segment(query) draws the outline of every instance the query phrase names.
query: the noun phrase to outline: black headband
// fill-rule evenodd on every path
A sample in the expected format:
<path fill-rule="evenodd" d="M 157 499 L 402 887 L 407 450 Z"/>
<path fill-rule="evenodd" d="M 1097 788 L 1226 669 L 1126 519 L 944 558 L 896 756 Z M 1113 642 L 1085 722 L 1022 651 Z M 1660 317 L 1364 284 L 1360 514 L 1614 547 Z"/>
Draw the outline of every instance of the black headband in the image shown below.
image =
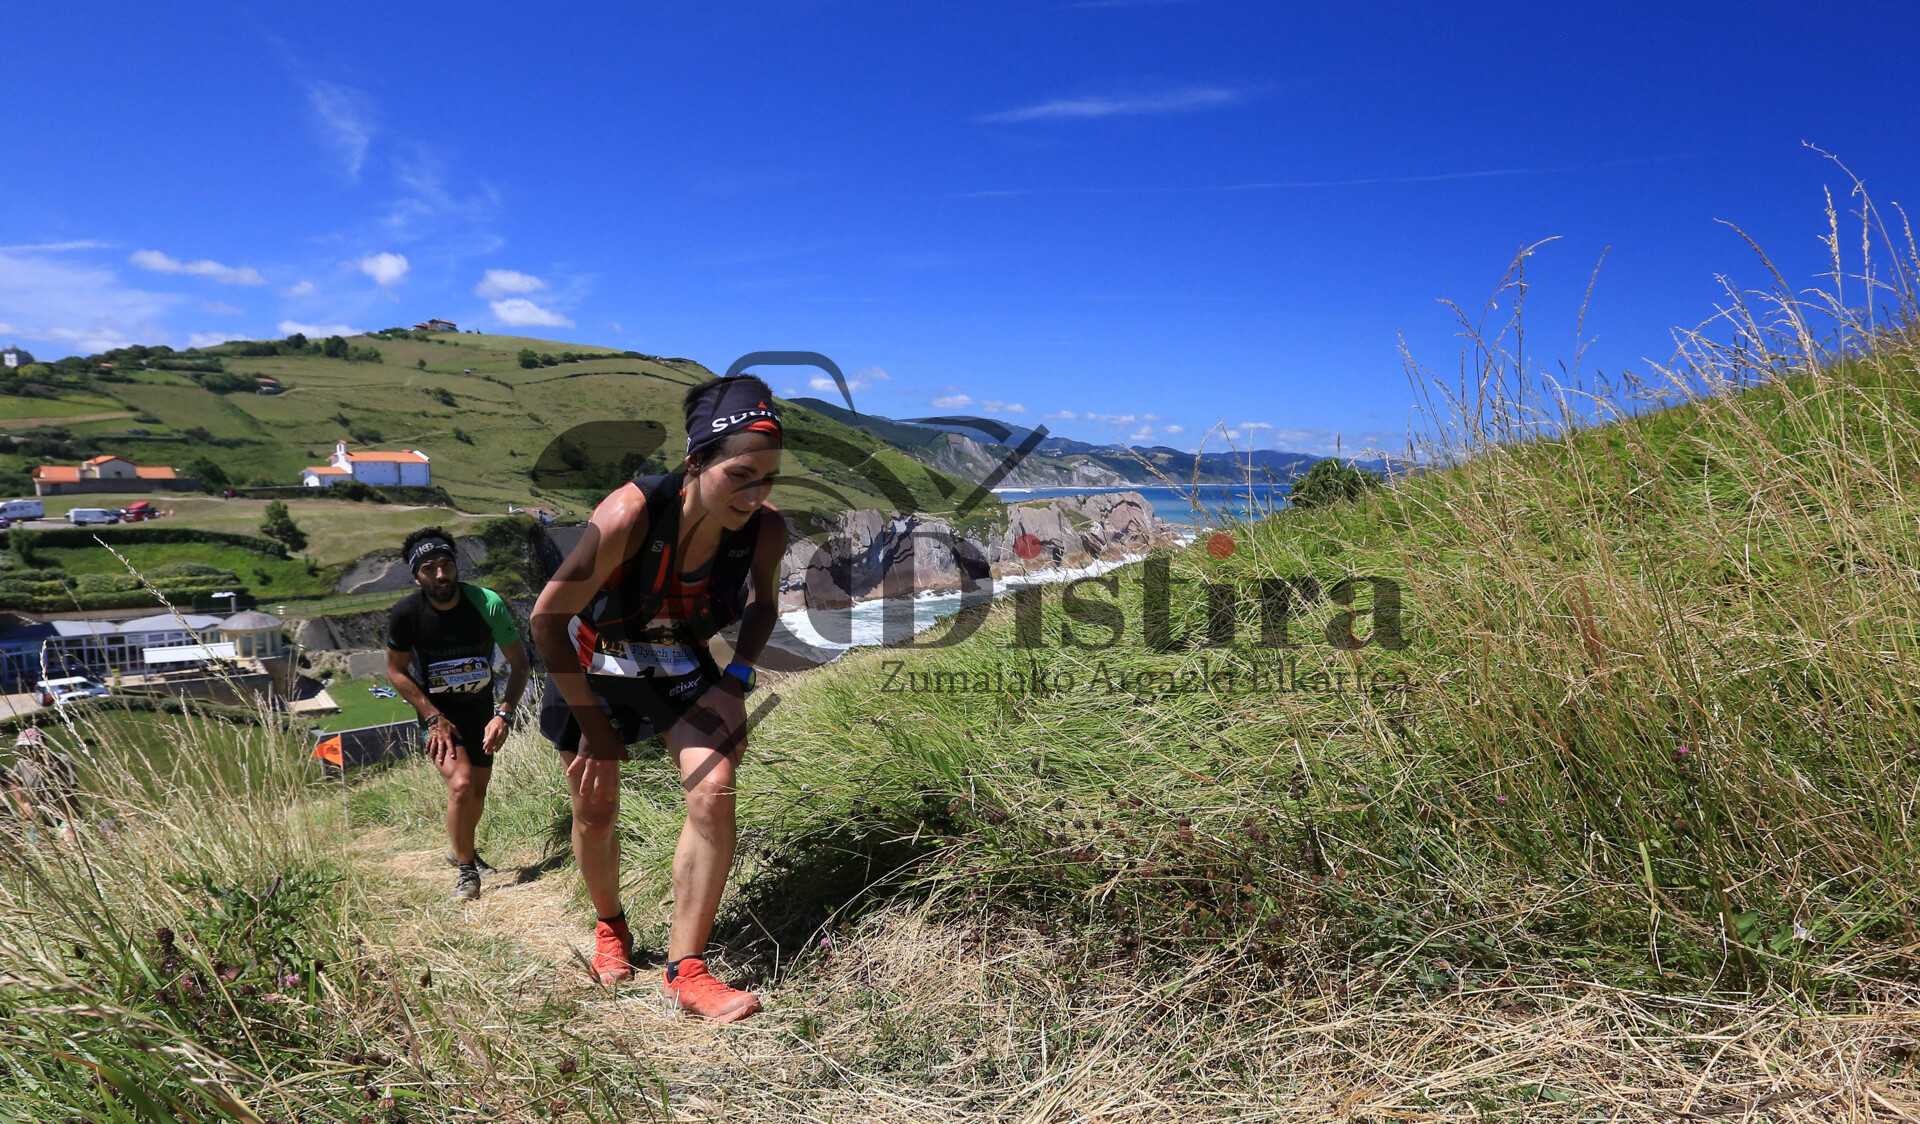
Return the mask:
<path fill-rule="evenodd" d="M 687 418 L 688 439 L 686 453 L 690 456 L 719 442 L 732 433 L 742 430 L 772 433 L 777 439 L 783 434 L 779 415 L 753 379 L 727 379 L 719 382 L 717 391 L 709 392 Z"/>
<path fill-rule="evenodd" d="M 411 571 L 416 575 L 423 564 L 436 556 L 455 556 L 455 549 L 452 543 L 442 538 L 426 538 L 415 544 L 411 551 L 407 560 Z"/>

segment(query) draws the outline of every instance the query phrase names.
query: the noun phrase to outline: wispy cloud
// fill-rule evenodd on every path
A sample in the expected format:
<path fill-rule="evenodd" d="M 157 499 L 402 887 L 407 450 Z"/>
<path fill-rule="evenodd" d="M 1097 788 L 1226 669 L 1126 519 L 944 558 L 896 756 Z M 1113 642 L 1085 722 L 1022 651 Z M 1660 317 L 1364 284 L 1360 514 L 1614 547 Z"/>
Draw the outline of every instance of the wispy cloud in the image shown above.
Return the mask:
<path fill-rule="evenodd" d="M 1008 402 L 988 399 L 980 403 L 983 409 L 994 413 L 1021 414 L 1027 413 L 1027 408 L 1022 404 L 1015 402 Z"/>
<path fill-rule="evenodd" d="M 187 299 L 178 295 L 152 292 L 126 287 L 112 269 L 21 252 L 0 251 L 0 318 L 18 338 L 67 345 L 83 353 L 99 351 L 137 341 L 158 343 L 169 338 L 159 321 Z"/>
<path fill-rule="evenodd" d="M 943 409 L 956 409 L 963 408 L 973 405 L 974 401 L 969 395 L 963 393 L 938 396 L 931 399 L 931 405 L 936 408 Z"/>
<path fill-rule="evenodd" d="M 491 302 L 489 306 L 495 318 L 502 324 L 509 327 L 539 326 L 546 327 L 573 327 L 575 322 L 560 313 L 543 307 L 523 297 L 514 297 Z"/>
<path fill-rule="evenodd" d="M 113 248 L 113 244 L 108 242 L 85 240 L 16 245 L 0 247 L 0 252 L 27 253 L 69 252 L 83 250 Z"/>
<path fill-rule="evenodd" d="M 182 261 L 155 250 L 141 250 L 131 254 L 128 261 L 135 266 L 152 272 L 193 275 L 207 278 L 222 284 L 248 286 L 262 285 L 266 281 L 259 272 L 251 267 L 232 267 L 210 260 Z"/>
<path fill-rule="evenodd" d="M 873 386 L 875 382 L 891 381 L 891 375 L 883 367 L 871 366 L 845 374 L 848 388 L 854 391 L 864 390 Z M 838 390 L 838 386 L 830 376 L 822 374 L 812 376 L 809 380 L 809 388 L 816 392 L 833 392 Z"/>
<path fill-rule="evenodd" d="M 289 320 L 281 320 L 276 327 L 284 336 L 298 333 L 312 339 L 336 335 L 347 336 L 359 334 L 357 330 L 345 324 L 310 324 Z"/>
<path fill-rule="evenodd" d="M 203 302 L 203 307 L 204 312 L 219 315 L 238 315 L 243 314 L 243 310 L 225 302 L 215 300 Z"/>
<path fill-rule="evenodd" d="M 1091 95 L 1055 99 L 1032 105 L 981 116 L 974 120 L 981 123 L 1015 123 L 1032 121 L 1101 118 L 1116 116 L 1177 113 L 1220 107 L 1241 100 L 1242 95 L 1236 91 L 1218 87 L 1199 86 L 1155 93 L 1134 95 Z"/>
<path fill-rule="evenodd" d="M 307 83 L 309 103 L 315 117 L 316 131 L 323 145 L 331 151 L 348 180 L 357 180 L 366 162 L 375 128 L 373 107 L 370 99 L 360 91 L 328 81 L 318 80 Z"/>
<path fill-rule="evenodd" d="M 957 193 L 953 198 L 982 198 L 1036 195 L 1093 195 L 1225 193 L 1295 189 L 1335 188 L 1434 183 L 1510 177 L 1539 176 L 1661 163 L 1695 158 L 1696 154 L 1621 159 L 1587 164 L 1475 170 L 1445 173 L 1339 179 L 1260 181 L 1229 184 L 1199 185 L 1137 185 L 1102 187 L 1097 186 L 1032 189 L 999 189 Z"/>
<path fill-rule="evenodd" d="M 303 280 L 281 291 L 281 296 L 289 298 L 302 298 L 316 295 L 319 291 L 317 286 L 310 280 Z"/>

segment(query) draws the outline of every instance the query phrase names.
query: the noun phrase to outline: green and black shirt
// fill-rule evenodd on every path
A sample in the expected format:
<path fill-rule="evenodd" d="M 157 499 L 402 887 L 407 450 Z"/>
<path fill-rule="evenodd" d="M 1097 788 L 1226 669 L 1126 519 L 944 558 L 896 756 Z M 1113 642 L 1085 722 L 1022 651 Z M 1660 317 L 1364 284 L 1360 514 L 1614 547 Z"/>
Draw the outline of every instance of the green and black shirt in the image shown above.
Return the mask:
<path fill-rule="evenodd" d="M 463 581 L 460 585 L 461 595 L 451 609 L 439 610 L 418 589 L 395 605 L 389 615 L 388 647 L 413 655 L 408 674 L 425 690 L 430 701 L 457 727 L 469 728 L 486 724 L 493 712 L 492 656 L 496 644 L 503 649 L 521 639 L 510 610 L 498 593 Z"/>

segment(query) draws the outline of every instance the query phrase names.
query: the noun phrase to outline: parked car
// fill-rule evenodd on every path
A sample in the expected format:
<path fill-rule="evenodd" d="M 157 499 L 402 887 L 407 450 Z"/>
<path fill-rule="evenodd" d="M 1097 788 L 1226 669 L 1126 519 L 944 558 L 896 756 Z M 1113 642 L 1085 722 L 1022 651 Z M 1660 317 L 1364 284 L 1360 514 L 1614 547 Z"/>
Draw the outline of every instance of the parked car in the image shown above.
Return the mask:
<path fill-rule="evenodd" d="M 0 516 L 16 522 L 32 519 L 45 518 L 44 501 L 37 499 L 21 499 L 0 502 Z"/>
<path fill-rule="evenodd" d="M 111 691 L 104 685 L 84 676 L 78 676 L 39 681 L 36 685 L 36 695 L 43 706 L 60 706 L 78 699 L 101 697 L 110 697 Z"/>
<path fill-rule="evenodd" d="M 149 501 L 137 501 L 121 511 L 120 517 L 123 522 L 137 522 L 158 518 L 160 513 Z"/>
<path fill-rule="evenodd" d="M 67 513 L 69 524 L 76 525 L 109 524 L 119 522 L 118 511 L 98 508 L 74 508 Z"/>

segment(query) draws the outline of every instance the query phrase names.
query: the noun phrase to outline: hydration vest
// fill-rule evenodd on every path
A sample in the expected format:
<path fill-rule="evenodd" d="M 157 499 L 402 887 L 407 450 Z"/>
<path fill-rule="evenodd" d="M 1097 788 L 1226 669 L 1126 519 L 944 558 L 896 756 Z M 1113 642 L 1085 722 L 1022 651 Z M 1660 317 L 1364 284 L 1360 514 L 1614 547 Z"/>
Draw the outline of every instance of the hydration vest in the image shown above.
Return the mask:
<path fill-rule="evenodd" d="M 637 552 L 614 571 L 577 618 L 576 644 L 586 644 L 589 651 L 597 640 L 624 641 L 637 638 L 664 602 L 669 577 L 677 572 L 677 547 L 684 473 L 636 477 L 631 483 L 643 492 L 648 523 L 647 537 Z M 701 644 L 740 617 L 748 595 L 750 570 L 757 545 L 761 512 L 757 510 L 740 529 L 724 533 L 708 568 L 707 596 L 701 600 L 698 614 L 689 626 Z"/>

